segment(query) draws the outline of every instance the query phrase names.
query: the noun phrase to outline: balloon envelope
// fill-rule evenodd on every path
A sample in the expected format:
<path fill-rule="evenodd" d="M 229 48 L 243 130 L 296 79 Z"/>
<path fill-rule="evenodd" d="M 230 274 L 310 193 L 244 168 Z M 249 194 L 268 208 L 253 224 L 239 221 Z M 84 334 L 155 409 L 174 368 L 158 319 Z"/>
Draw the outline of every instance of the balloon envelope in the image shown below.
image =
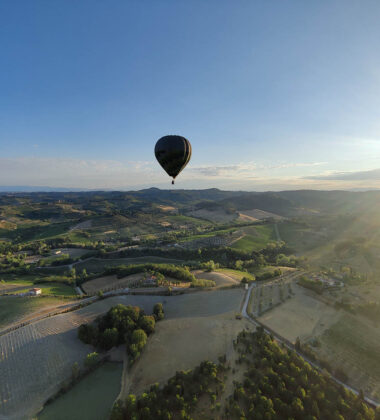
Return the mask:
<path fill-rule="evenodd" d="M 155 155 L 157 160 L 170 177 L 174 180 L 179 173 L 185 168 L 191 157 L 191 151 L 192 151 L 190 142 L 184 137 L 176 135 L 169 135 L 161 138 L 157 141 L 155 148 Z"/>

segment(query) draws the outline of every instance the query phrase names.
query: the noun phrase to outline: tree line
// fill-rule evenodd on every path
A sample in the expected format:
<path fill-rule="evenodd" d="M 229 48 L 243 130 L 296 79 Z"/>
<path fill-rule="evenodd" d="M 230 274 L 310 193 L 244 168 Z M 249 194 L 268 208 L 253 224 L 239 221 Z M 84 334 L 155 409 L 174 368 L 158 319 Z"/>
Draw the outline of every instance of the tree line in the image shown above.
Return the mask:
<path fill-rule="evenodd" d="M 122 265 L 114 267 L 110 267 L 106 268 L 105 274 L 108 275 L 116 274 L 118 278 L 122 278 L 129 275 L 151 270 L 152 271 L 163 274 L 163 275 L 175 278 L 184 282 L 191 282 L 195 280 L 194 275 L 190 272 L 188 267 L 173 265 L 175 264 L 161 264 L 148 263 L 144 264 L 140 264 Z"/>

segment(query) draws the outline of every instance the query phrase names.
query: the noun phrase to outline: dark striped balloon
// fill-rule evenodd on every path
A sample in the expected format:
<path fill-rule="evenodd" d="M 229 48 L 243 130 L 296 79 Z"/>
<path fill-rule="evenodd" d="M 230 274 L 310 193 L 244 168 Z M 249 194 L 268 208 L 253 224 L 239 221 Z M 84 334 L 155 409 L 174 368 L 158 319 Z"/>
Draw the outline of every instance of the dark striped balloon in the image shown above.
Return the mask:
<path fill-rule="evenodd" d="M 192 148 L 190 142 L 184 137 L 176 135 L 167 135 L 158 140 L 155 147 L 155 154 L 156 158 L 164 170 L 166 171 L 169 176 L 173 178 L 172 184 L 174 184 L 174 180 L 185 167 L 188 163 L 191 157 Z"/>

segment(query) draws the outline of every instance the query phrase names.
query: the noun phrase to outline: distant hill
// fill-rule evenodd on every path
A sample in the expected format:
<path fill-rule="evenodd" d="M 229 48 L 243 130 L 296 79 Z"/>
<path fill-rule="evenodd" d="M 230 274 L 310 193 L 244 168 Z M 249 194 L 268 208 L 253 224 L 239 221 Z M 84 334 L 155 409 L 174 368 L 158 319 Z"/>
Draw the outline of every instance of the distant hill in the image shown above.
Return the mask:
<path fill-rule="evenodd" d="M 299 214 L 332 213 L 336 214 L 366 212 L 370 209 L 380 209 L 380 191 L 365 191 L 361 192 L 345 191 L 328 191 L 306 190 L 270 192 L 223 191 L 218 189 L 192 190 L 164 190 L 153 188 L 136 191 L 75 191 L 67 189 L 53 189 L 56 191 L 50 191 L 49 187 L 0 187 L 0 204 L 11 203 L 14 197 L 21 199 L 26 198 L 34 202 L 44 202 L 51 203 L 59 200 L 81 206 L 85 209 L 98 208 L 106 208 L 112 211 L 119 211 L 130 210 L 137 212 L 142 209 L 157 207 L 157 205 L 168 205 L 190 211 L 204 209 L 208 210 L 225 211 L 229 214 L 256 209 L 284 216 L 290 216 Z M 36 191 L 19 191 L 27 188 L 36 189 Z"/>
<path fill-rule="evenodd" d="M 8 193 L 17 192 L 25 193 L 34 192 L 71 192 L 84 191 L 88 191 L 87 189 L 81 188 L 62 188 L 58 187 L 38 186 L 0 186 L 0 192 L 4 192 Z"/>

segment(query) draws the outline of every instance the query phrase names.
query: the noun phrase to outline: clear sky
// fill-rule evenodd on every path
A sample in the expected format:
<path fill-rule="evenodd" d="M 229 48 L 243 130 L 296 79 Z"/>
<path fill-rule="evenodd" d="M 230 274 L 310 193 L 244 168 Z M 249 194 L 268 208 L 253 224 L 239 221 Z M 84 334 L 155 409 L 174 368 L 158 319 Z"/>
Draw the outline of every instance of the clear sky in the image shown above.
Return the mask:
<path fill-rule="evenodd" d="M 179 176 L 176 188 L 200 188 L 217 187 L 227 189 L 266 190 L 305 188 L 345 188 L 380 187 L 380 2 L 375 1 L 205 0 L 32 0 L 1 0 L 0 5 L 0 185 L 37 185 L 58 187 L 111 188 L 171 187 L 169 179 L 155 161 L 153 151 L 156 140 L 166 134 L 180 134 L 192 141 L 193 157 L 187 169 Z"/>

